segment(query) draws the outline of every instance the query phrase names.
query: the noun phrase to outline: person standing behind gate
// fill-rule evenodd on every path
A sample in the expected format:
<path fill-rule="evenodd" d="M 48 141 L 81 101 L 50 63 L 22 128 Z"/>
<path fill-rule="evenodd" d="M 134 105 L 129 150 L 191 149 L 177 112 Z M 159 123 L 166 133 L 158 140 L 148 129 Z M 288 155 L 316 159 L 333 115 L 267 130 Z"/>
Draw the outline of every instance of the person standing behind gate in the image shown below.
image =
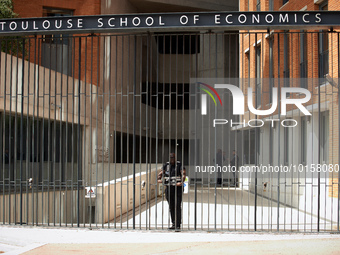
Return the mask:
<path fill-rule="evenodd" d="M 170 213 L 172 224 L 173 225 L 167 229 L 174 229 L 178 232 L 180 231 L 182 214 L 181 211 L 182 202 L 183 184 L 186 177 L 186 172 L 185 167 L 182 167 L 181 161 L 176 161 L 175 157 L 175 153 L 170 153 L 170 161 L 164 164 L 162 169 L 158 175 L 158 182 L 166 185 L 165 191 L 165 195 L 169 205 Z"/>
<path fill-rule="evenodd" d="M 217 152 L 216 157 L 214 161 L 214 163 L 217 163 L 215 164 L 221 168 L 219 169 L 222 169 L 225 159 L 225 156 L 223 152 L 222 154 L 222 149 L 218 149 Z M 217 171 L 217 177 L 216 184 L 219 186 L 223 185 L 222 184 L 222 170 L 221 170 Z"/>
<path fill-rule="evenodd" d="M 239 157 L 237 155 L 235 150 L 233 150 L 233 155 L 231 160 L 230 163 L 231 168 L 233 168 L 232 172 L 234 177 L 233 181 L 233 185 L 237 186 L 237 181 L 236 177 L 239 163 Z"/>

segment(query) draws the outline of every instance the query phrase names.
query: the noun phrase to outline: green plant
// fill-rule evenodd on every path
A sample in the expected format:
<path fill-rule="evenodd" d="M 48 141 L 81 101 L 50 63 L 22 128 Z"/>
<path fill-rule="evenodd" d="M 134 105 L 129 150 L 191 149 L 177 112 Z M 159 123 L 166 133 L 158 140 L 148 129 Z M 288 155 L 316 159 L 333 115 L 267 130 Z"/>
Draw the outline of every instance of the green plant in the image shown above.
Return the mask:
<path fill-rule="evenodd" d="M 15 55 L 19 55 L 17 56 L 22 57 L 23 53 L 23 47 L 27 48 L 27 41 L 24 37 L 18 36 L 0 36 L 1 46 L 1 51 L 10 54 Z M 13 9 L 13 4 L 12 0 L 0 0 L 0 19 L 8 19 L 17 18 L 18 14 L 15 13 Z M 26 50 L 24 55 L 27 55 Z"/>

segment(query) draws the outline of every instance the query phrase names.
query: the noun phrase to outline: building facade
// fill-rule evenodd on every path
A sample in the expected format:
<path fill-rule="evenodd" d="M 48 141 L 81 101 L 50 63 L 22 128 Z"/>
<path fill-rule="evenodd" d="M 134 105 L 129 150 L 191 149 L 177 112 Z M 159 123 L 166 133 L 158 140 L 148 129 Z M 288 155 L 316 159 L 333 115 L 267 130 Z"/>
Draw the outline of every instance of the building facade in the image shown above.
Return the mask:
<path fill-rule="evenodd" d="M 337 1 L 252 1 L 146 1 L 142 0 L 120 1 L 26 1 L 14 0 L 14 10 L 21 17 L 47 17 L 41 24 L 43 29 L 55 21 L 54 27 L 82 27 L 86 15 L 97 15 L 99 25 L 105 21 L 109 27 L 135 25 L 134 31 L 116 29 L 76 34 L 68 31 L 27 35 L 23 32 L 16 37 L 4 36 L 0 38 L 1 45 L 0 128 L 2 132 L 0 166 L 0 221 L 6 224 L 46 225 L 127 228 L 163 229 L 170 221 L 163 185 L 157 184 L 157 174 L 172 152 L 185 164 L 190 185 L 183 201 L 183 228 L 188 229 L 291 231 L 339 231 L 339 130 L 338 83 L 339 35 L 336 29 L 321 30 L 314 24 L 310 30 L 307 25 L 313 18 L 318 21 L 323 10 L 337 10 Z M 298 30 L 280 30 L 276 29 L 254 30 L 254 26 L 249 25 L 249 30 L 240 30 L 224 25 L 234 18 L 243 24 L 246 13 L 254 25 L 263 13 L 269 12 L 265 19 L 275 16 L 270 11 L 281 11 L 278 23 L 288 23 L 293 16 L 285 11 L 303 11 L 302 24 Z M 196 13 L 198 22 L 201 11 L 215 11 L 214 26 L 187 28 L 183 25 L 191 12 Z M 234 84 L 244 95 L 244 114 L 233 114 L 240 105 L 232 93 L 218 89 L 215 84 Z M 171 12 L 180 19 L 183 26 L 152 28 L 157 12 L 160 24 L 162 14 Z M 280 168 L 278 172 L 244 172 L 240 169 L 256 169 L 265 166 L 269 169 Z M 141 13 L 150 13 L 145 22 L 150 28 L 138 29 Z M 236 171 L 218 173 L 214 170 L 221 165 L 225 167 L 233 166 Z M 11 30 L 15 24 L 28 27 L 28 23 L 10 23 Z M 228 125 L 215 126 L 216 119 Z M 224 11 L 238 11 L 228 15 Z M 270 113 L 261 115 L 268 108 Z"/>
<path fill-rule="evenodd" d="M 256 151 L 256 156 L 255 164 L 292 166 L 299 166 L 309 168 L 319 167 L 330 168 L 330 172 L 318 175 L 317 171 L 309 175 L 302 171 L 301 175 L 293 174 L 283 174 L 278 178 L 274 178 L 269 174 L 265 174 L 260 181 L 266 187 L 257 187 L 257 191 L 263 196 L 280 198 L 290 205 L 308 211 L 313 214 L 317 214 L 318 202 L 325 218 L 331 221 L 338 208 L 333 206 L 338 198 L 338 173 L 333 172 L 331 168 L 339 163 L 339 117 L 338 81 L 339 75 L 338 66 L 339 62 L 338 33 L 337 29 L 321 30 L 310 30 L 303 28 L 298 30 L 243 31 L 240 35 L 240 78 L 246 78 L 252 87 L 254 107 L 259 110 L 270 109 L 273 105 L 273 88 L 278 88 L 278 109 L 268 116 L 256 116 L 250 112 L 244 115 L 244 120 L 257 118 L 262 120 L 275 119 L 282 121 L 289 119 L 297 125 L 292 128 L 286 128 L 278 123 L 270 122 L 259 129 L 249 127 L 245 128 L 257 136 L 257 148 L 254 141 L 252 149 Z M 240 1 L 240 11 L 312 11 L 316 13 L 320 11 L 338 11 L 340 7 L 338 1 L 307 1 L 250 1 Z M 311 94 L 311 98 L 305 105 L 311 115 L 305 115 L 296 106 L 288 105 L 286 115 L 280 114 L 280 104 L 282 100 L 282 88 L 300 88 L 307 89 Z M 290 99 L 300 99 L 304 97 L 303 93 L 289 93 L 285 96 Z M 305 15 L 307 24 L 310 16 Z M 321 195 L 322 199 L 316 199 Z M 283 20 L 287 17 L 282 16 Z"/>

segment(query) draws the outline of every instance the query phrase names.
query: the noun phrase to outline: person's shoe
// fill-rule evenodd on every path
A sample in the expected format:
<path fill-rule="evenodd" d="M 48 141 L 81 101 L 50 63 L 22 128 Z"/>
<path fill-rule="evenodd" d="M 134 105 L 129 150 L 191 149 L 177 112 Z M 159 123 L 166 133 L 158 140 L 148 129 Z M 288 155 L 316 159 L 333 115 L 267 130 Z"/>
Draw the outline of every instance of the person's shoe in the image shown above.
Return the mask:
<path fill-rule="evenodd" d="M 175 228 L 175 226 L 173 224 L 172 226 L 167 229 L 170 230 L 174 230 Z"/>
<path fill-rule="evenodd" d="M 181 228 L 180 227 L 176 227 L 175 230 L 175 232 L 181 232 Z"/>

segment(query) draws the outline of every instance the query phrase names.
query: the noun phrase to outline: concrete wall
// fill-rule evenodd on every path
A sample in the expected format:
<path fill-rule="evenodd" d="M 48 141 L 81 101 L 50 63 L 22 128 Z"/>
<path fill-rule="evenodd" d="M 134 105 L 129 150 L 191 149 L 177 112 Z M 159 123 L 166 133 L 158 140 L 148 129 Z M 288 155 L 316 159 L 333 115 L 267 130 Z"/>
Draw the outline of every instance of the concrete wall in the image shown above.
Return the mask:
<path fill-rule="evenodd" d="M 30 189 L 26 192 L 24 192 L 21 199 L 18 191 L 14 194 L 0 195 L 0 201 L 1 205 L 5 205 L 5 207 L 1 206 L 0 215 L 1 222 L 12 223 L 20 223 L 20 203 L 22 206 L 22 222 L 25 224 L 54 224 L 77 223 L 77 190 L 59 190 L 53 191 L 53 187 L 50 187 L 49 191 L 33 191 Z M 84 195 L 83 190 L 81 190 L 80 205 L 80 216 L 79 220 L 82 224 L 84 217 Z"/>
<path fill-rule="evenodd" d="M 91 176 L 85 180 L 87 186 L 91 186 L 102 185 L 107 182 L 112 180 L 124 178 L 131 175 L 133 172 L 133 164 L 107 163 L 100 163 L 96 164 L 93 164 L 89 166 L 91 170 Z M 156 165 L 156 164 L 147 164 L 149 165 L 144 164 L 135 163 L 135 172 L 138 174 L 145 172 L 151 173 L 152 169 L 156 169 Z M 158 164 L 157 168 L 160 169 L 162 168 L 163 164 Z"/>
<path fill-rule="evenodd" d="M 133 185 L 131 184 L 133 176 L 131 175 L 111 181 L 103 184 L 99 184 L 96 188 L 96 200 L 91 202 L 95 207 L 95 218 L 97 223 L 106 223 L 113 220 L 129 211 L 131 211 L 133 207 Z M 135 191 L 135 207 L 138 207 L 159 195 L 157 180 L 156 175 L 157 171 L 154 168 L 150 173 L 142 172 L 136 174 L 135 179 L 137 184 Z M 145 183 L 145 188 L 139 185 L 144 181 Z M 90 205 L 88 201 L 86 205 Z M 127 185 L 129 181 L 130 185 Z"/>
<path fill-rule="evenodd" d="M 289 167 L 307 166 L 310 171 L 313 164 L 338 164 L 337 158 L 329 157 L 328 162 L 318 162 L 319 127 L 318 108 L 314 106 L 314 113 L 311 109 L 312 115 L 307 122 L 307 131 L 306 135 L 307 141 L 307 159 L 306 163 L 301 163 L 301 125 L 297 125 L 295 128 L 289 128 L 289 134 L 288 138 L 289 148 L 289 160 L 288 164 L 284 164 L 284 128 L 280 126 L 280 132 L 277 124 L 273 131 L 273 147 L 269 145 L 270 124 L 261 128 L 260 137 L 259 164 L 275 166 L 286 165 Z M 277 203 L 278 199 L 282 203 L 307 212 L 315 216 L 318 214 L 318 172 L 310 173 L 304 171 L 300 173 L 297 169 L 292 168 L 288 173 L 280 172 L 280 177 L 278 180 L 278 175 L 267 173 L 263 175 L 258 174 L 257 187 L 257 191 L 259 195 L 272 199 Z M 337 178 L 338 173 L 326 172 L 328 173 L 320 173 L 320 217 L 330 220 L 335 220 L 335 215 L 337 215 L 338 202 L 337 195 L 337 189 L 333 191 L 333 185 L 329 185 L 332 181 L 334 177 Z M 288 117 L 295 120 L 301 124 L 301 117 L 294 114 L 296 112 L 288 112 Z M 251 183 L 250 188 L 254 193 L 255 189 L 255 173 L 251 173 Z M 322 105 L 321 111 L 329 110 L 326 103 Z M 272 150 L 273 156 L 273 163 L 269 161 L 270 150 Z M 278 193 L 278 184 L 281 190 Z M 335 183 L 337 186 L 337 181 L 335 178 Z M 266 182 L 266 187 L 263 186 Z"/>

